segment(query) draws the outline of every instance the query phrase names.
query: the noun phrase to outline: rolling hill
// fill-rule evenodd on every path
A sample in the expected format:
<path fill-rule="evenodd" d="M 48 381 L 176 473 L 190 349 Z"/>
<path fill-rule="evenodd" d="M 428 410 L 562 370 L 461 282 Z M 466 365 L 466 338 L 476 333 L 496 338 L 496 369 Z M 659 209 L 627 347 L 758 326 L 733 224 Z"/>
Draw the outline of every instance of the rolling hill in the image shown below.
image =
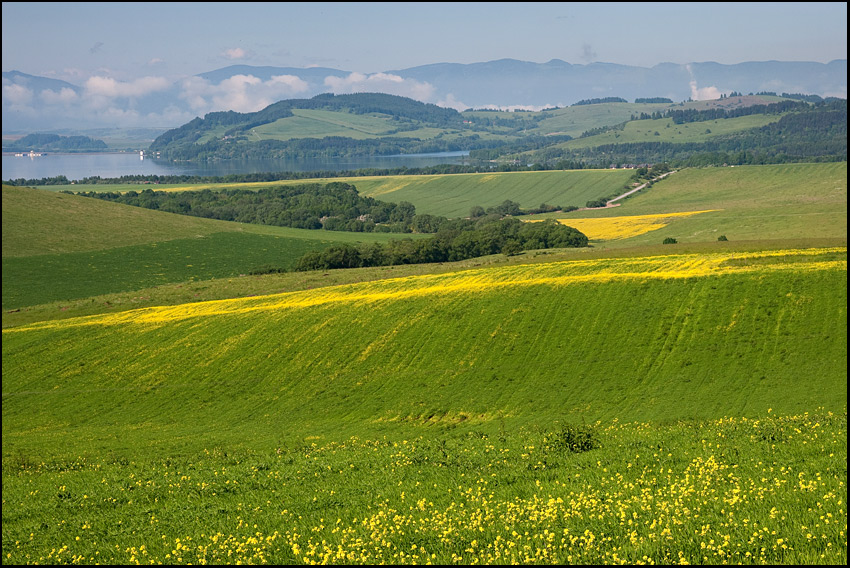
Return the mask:
<path fill-rule="evenodd" d="M 341 242 L 383 242 L 396 235 L 315 231 L 237 223 L 197 218 L 111 203 L 84 197 L 3 185 L 3 309 L 8 310 L 42 303 L 83 298 L 94 295 L 134 290 L 162 284 L 217 278 L 268 270 L 286 270 L 305 252 Z"/>
<path fill-rule="evenodd" d="M 75 274 L 87 317 L 58 318 L 56 307 L 3 330 L 3 550 L 6 563 L 447 563 L 846 563 L 846 434 L 847 364 L 846 163 L 683 170 L 613 209 L 572 213 L 602 218 L 663 216 L 666 227 L 627 239 L 600 240 L 590 249 L 476 259 L 460 264 L 314 273 L 294 282 L 288 274 L 177 283 L 141 309 L 114 306 L 93 292 L 102 281 L 117 280 L 133 299 L 153 292 L 138 289 L 154 271 L 140 251 L 162 250 L 156 262 L 176 262 L 173 275 L 192 275 L 197 263 L 228 271 L 266 248 L 318 245 L 309 232 L 219 223 L 30 189 L 4 187 L 4 309 L 11 291 L 46 283 L 53 291 L 72 287 L 73 279 L 45 261 L 53 258 Z M 437 207 L 457 207 L 428 193 L 428 185 L 450 196 L 453 182 L 471 192 L 470 180 L 448 175 L 414 187 L 383 186 L 385 196 L 399 191 Z M 480 184 L 479 197 L 491 186 L 524 191 L 544 172 L 521 172 Z M 105 278 L 98 276 L 94 254 L 110 254 L 122 264 Z M 32 261 L 39 271 L 6 281 L 8 262 Z M 661 234 L 680 234 L 693 232 L 678 245 L 659 245 Z M 729 231 L 730 242 L 716 242 L 716 228 Z M 364 238 L 362 233 L 332 233 L 342 239 Z"/>
<path fill-rule="evenodd" d="M 251 298 L 152 308 L 6 329 L 3 333 L 4 413 L 4 453 L 28 442 L 34 424 L 68 452 L 94 444 L 109 444 L 114 435 L 146 425 L 134 435 L 157 445 L 190 444 L 197 450 L 219 444 L 260 447 L 277 439 L 338 431 L 341 424 L 369 431 L 386 422 L 406 424 L 465 415 L 490 424 L 500 414 L 519 426 L 557 417 L 574 421 L 711 419 L 729 414 L 747 416 L 772 408 L 787 414 L 818 407 L 839 411 L 846 401 L 846 248 L 744 253 L 687 254 L 520 265 L 382 281 Z M 206 434 L 191 442 L 184 437 L 192 432 Z M 817 377 L 816 389 L 799 377 Z"/>
<path fill-rule="evenodd" d="M 714 242 L 721 234 L 734 241 L 746 241 L 819 238 L 846 239 L 847 166 L 844 162 L 825 164 L 795 164 L 708 168 L 687 168 L 672 175 L 627 199 L 619 207 L 536 216 L 532 218 L 558 217 L 567 225 L 578 219 L 638 218 L 647 215 L 711 211 L 704 214 L 677 218 L 658 230 L 625 239 L 595 239 L 595 246 L 602 248 L 618 248 L 661 243 L 664 238 L 671 237 L 683 243 Z"/>
<path fill-rule="evenodd" d="M 547 163 L 551 160 L 540 149 L 573 150 L 615 143 L 655 142 L 704 143 L 723 136 L 756 129 L 778 121 L 785 113 L 810 111 L 811 103 L 768 95 L 737 95 L 728 100 L 676 103 L 629 103 L 617 97 L 587 100 L 566 108 L 554 108 L 536 112 L 457 111 L 401 97 L 376 93 L 359 93 L 350 95 L 319 95 L 310 99 L 282 100 L 254 113 L 219 112 L 211 113 L 161 135 L 149 147 L 150 154 L 173 160 L 196 160 L 265 157 L 380 155 L 470 150 L 476 158 L 490 158 L 530 151 L 535 160 Z M 705 114 L 710 111 L 712 129 L 698 124 L 680 126 L 676 114 Z M 672 116 L 678 127 L 670 130 Z"/>

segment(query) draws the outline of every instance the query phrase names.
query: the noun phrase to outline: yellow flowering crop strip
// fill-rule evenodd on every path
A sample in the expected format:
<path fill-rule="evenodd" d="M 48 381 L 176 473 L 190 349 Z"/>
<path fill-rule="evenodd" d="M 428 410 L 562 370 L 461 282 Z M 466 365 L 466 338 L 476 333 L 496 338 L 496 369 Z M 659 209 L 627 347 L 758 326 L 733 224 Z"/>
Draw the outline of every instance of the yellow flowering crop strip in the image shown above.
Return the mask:
<path fill-rule="evenodd" d="M 838 270 L 846 270 L 846 260 L 817 260 L 823 256 L 847 251 L 845 247 L 814 249 L 797 249 L 766 251 L 667 255 L 647 257 L 584 260 L 484 268 L 445 274 L 408 277 L 248 298 L 221 300 L 133 310 L 112 314 L 41 323 L 2 330 L 4 334 L 33 329 L 62 328 L 86 325 L 159 324 L 194 318 L 279 311 L 342 303 L 365 303 L 398 300 L 417 297 L 436 297 L 454 294 L 486 293 L 502 288 L 526 286 L 567 286 L 575 284 L 630 280 L 658 280 L 696 278 L 748 272 Z M 798 263 L 770 262 L 771 258 L 796 256 L 808 258 Z M 760 260 L 757 264 L 747 265 L 746 261 Z"/>
<path fill-rule="evenodd" d="M 631 216 L 624 216 L 601 218 L 585 218 L 557 219 L 561 223 L 574 228 L 585 234 L 591 241 L 604 241 L 630 238 L 665 227 L 672 221 L 679 218 L 717 211 L 718 210 L 703 210 L 699 211 Z"/>

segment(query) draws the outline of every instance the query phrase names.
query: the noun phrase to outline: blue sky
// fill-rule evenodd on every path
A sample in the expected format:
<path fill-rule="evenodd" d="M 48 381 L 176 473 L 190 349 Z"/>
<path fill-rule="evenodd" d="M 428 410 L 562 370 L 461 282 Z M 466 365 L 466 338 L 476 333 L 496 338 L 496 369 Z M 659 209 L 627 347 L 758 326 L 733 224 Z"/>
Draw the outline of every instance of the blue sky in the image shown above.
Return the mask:
<path fill-rule="evenodd" d="M 236 64 L 279 67 L 327 67 L 346 72 L 343 76 L 326 75 L 322 88 L 335 93 L 374 91 L 390 93 L 461 110 L 470 103 L 438 91 L 434 85 L 388 72 L 435 63 L 475 63 L 507 58 L 538 63 L 559 59 L 573 64 L 608 63 L 647 67 L 663 63 L 685 64 L 711 61 L 724 64 L 768 60 L 826 62 L 847 57 L 847 3 L 248 3 L 124 3 L 2 2 L 2 69 L 70 82 L 74 87 L 37 84 L 25 78 L 3 79 L 3 124 L 10 118 L 43 127 L 84 120 L 112 125 L 178 125 L 213 111 L 255 112 L 279 100 L 309 96 L 310 86 L 293 72 L 261 78 L 245 72 L 215 83 L 196 75 Z M 841 92 L 827 94 L 846 97 L 846 85 Z M 500 104 L 524 105 L 524 100 Z"/>
<path fill-rule="evenodd" d="M 847 57 L 847 3 L 317 3 L 63 3 L 6 2 L 2 4 L 2 69 L 69 80 L 78 83 L 95 74 L 124 82 L 146 76 L 174 77 L 198 74 L 236 63 L 296 67 L 319 66 L 369 73 L 440 62 L 468 63 L 507 58 L 538 62 L 560 59 L 577 64 L 596 61 L 649 67 L 662 62 L 680 63 L 714 61 L 725 64 L 769 60 L 826 62 Z"/>

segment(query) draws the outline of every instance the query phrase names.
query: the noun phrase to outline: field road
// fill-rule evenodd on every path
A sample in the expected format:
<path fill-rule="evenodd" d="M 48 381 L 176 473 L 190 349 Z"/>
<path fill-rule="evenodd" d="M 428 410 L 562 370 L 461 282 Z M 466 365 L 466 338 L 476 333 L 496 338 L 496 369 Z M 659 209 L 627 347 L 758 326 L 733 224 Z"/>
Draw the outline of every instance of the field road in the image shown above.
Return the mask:
<path fill-rule="evenodd" d="M 646 187 L 649 182 L 647 182 L 623 194 L 612 199 L 607 202 L 606 206 L 612 206 L 611 204 L 616 201 L 620 199 L 624 198 Z M 652 180 L 652 182 L 658 181 L 671 174 L 676 172 L 675 170 L 663 174 Z"/>

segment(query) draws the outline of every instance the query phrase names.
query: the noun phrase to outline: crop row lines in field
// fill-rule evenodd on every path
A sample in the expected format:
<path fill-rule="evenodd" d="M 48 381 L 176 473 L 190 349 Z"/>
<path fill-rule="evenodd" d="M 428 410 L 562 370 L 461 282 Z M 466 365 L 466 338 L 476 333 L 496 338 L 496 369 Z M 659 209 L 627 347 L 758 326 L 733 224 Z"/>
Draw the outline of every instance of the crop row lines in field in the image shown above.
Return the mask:
<path fill-rule="evenodd" d="M 448 294 L 489 292 L 499 288 L 530 286 L 561 286 L 584 283 L 599 283 L 628 280 L 656 280 L 683 279 L 748 272 L 787 271 L 846 270 L 846 260 L 815 260 L 819 256 L 845 251 L 847 248 L 824 248 L 745 253 L 690 254 L 626 259 L 602 259 L 479 269 L 447 274 L 418 276 L 256 297 L 213 301 L 142 309 L 113 314 L 51 322 L 4 330 L 4 334 L 35 328 L 58 328 L 87 325 L 158 324 L 198 317 L 244 314 L 303 308 L 342 302 L 351 303 L 376 302 L 426 296 L 437 297 Z M 814 260 L 795 262 L 761 262 L 750 264 L 746 261 L 806 255 Z"/>

